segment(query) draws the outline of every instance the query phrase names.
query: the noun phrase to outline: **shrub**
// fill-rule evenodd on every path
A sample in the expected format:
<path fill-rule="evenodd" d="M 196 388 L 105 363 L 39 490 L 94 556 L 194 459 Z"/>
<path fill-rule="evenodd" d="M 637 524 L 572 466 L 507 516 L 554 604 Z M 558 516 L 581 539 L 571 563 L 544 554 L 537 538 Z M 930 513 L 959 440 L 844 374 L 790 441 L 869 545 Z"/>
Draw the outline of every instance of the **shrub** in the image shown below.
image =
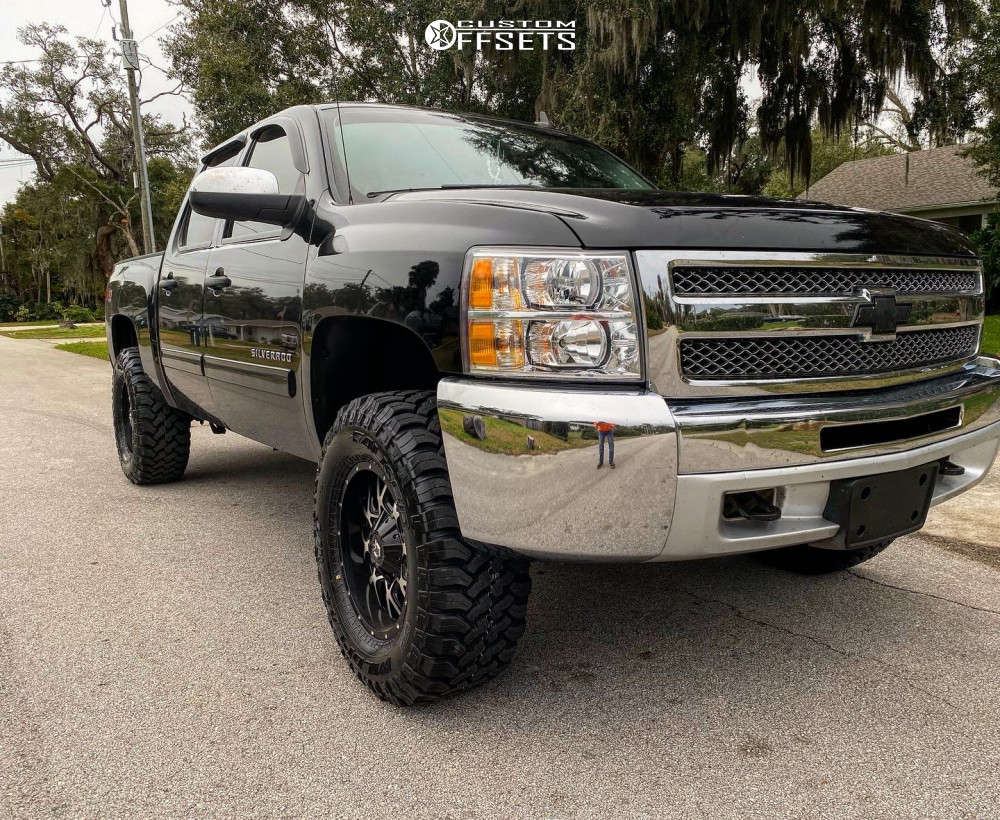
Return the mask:
<path fill-rule="evenodd" d="M 62 309 L 62 319 L 69 322 L 77 323 L 94 322 L 94 315 L 88 308 L 78 305 L 72 305 Z"/>
<path fill-rule="evenodd" d="M 0 294 L 0 322 L 7 322 L 14 321 L 19 305 L 13 294 L 5 292 Z"/>
<path fill-rule="evenodd" d="M 992 310 L 1000 309 L 1000 214 L 995 213 L 988 216 L 987 224 L 970 235 L 972 239 L 976 244 L 982 261 L 988 308 Z"/>

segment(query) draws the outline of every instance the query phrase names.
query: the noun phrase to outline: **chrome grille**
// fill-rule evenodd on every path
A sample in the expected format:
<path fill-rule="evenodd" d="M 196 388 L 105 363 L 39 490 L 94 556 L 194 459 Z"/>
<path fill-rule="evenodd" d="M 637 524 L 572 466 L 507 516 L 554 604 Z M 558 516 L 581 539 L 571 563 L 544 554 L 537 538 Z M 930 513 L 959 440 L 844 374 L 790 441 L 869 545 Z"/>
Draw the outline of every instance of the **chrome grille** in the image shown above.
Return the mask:
<path fill-rule="evenodd" d="M 901 294 L 977 293 L 980 287 L 978 274 L 974 271 L 924 270 L 898 268 L 852 268 L 848 267 L 675 265 L 672 270 L 673 290 L 676 295 L 740 295 L 787 294 L 847 296 L 852 294 L 859 288 L 880 288 L 891 289 Z"/>
<path fill-rule="evenodd" d="M 635 252 L 647 322 L 646 357 L 649 381 L 666 397 L 744 396 L 764 392 L 823 392 L 900 384 L 959 369 L 976 355 L 984 308 L 981 267 L 976 258 L 825 252 L 700 250 L 641 250 Z M 892 298 L 895 302 L 895 334 L 886 330 L 892 326 Z"/>
<path fill-rule="evenodd" d="M 681 359 L 684 376 L 695 379 L 780 379 L 854 376 L 908 370 L 938 363 L 965 359 L 975 354 L 979 337 L 978 325 L 950 328 L 907 332 L 890 341 L 864 341 L 857 336 L 782 336 L 778 338 L 743 337 L 686 339 L 681 342 Z"/>

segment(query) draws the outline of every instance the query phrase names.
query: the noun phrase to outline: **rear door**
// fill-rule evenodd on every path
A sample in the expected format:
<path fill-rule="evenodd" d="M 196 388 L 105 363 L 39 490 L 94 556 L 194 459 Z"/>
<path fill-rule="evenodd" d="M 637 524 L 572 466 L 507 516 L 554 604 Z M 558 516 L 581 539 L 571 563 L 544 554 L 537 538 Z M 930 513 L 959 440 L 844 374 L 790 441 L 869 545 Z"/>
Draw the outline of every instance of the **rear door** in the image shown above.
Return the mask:
<path fill-rule="evenodd" d="M 211 399 L 202 370 L 201 359 L 204 340 L 201 330 L 205 272 L 218 220 L 195 214 L 186 202 L 178 229 L 164 255 L 157 292 L 157 317 L 162 365 L 165 375 L 179 402 L 193 405 L 192 409 L 210 412 Z"/>
<path fill-rule="evenodd" d="M 204 305 L 204 366 L 217 416 L 232 430 L 290 453 L 307 454 L 311 451 L 306 441 L 304 413 L 298 393 L 301 358 L 300 323 L 303 285 L 308 246 L 305 238 L 278 226 L 253 222 L 228 222 L 219 245 L 209 254 Z M 304 193 L 308 168 L 304 145 L 297 123 L 288 117 L 277 117 L 255 128 L 242 164 L 275 173 L 281 193 Z"/>

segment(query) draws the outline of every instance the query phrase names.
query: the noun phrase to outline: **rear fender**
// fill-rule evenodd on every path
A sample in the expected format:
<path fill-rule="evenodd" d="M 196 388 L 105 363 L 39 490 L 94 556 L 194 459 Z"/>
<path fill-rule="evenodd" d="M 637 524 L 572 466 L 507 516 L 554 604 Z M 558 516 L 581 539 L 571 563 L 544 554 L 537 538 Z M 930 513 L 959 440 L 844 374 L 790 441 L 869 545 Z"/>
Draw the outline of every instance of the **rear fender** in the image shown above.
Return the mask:
<path fill-rule="evenodd" d="M 106 330 L 110 356 L 113 362 L 122 346 L 132 342 L 138 347 L 143 368 L 147 374 L 170 400 L 170 395 L 163 380 L 155 344 L 155 308 L 153 296 L 163 254 L 154 254 L 127 260 L 117 264 L 109 281 L 106 305 Z M 131 324 L 131 332 L 121 323 L 125 319 Z"/>

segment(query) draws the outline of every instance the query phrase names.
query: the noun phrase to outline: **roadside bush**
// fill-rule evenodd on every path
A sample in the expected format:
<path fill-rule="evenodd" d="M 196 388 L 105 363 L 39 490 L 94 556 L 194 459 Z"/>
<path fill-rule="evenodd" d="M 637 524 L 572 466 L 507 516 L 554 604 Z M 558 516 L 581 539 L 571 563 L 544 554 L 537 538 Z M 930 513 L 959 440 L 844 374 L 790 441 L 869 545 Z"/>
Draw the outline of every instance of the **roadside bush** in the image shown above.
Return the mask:
<path fill-rule="evenodd" d="M 658 330 L 664 327 L 662 316 L 659 306 L 653 303 L 653 299 L 648 297 L 645 301 L 645 310 L 647 326 L 649 330 Z"/>
<path fill-rule="evenodd" d="M 26 302 L 18 307 L 13 318 L 16 321 L 38 321 L 56 319 L 62 319 L 63 306 L 61 302 L 54 301 L 50 303 L 40 302 Z"/>
<path fill-rule="evenodd" d="M 988 217 L 987 224 L 980 229 L 972 233 L 971 238 L 977 245 L 982 261 L 986 292 L 988 313 L 1000 310 L 1000 214 L 994 213 Z"/>
<path fill-rule="evenodd" d="M 84 323 L 94 321 L 94 315 L 88 308 L 78 305 L 72 305 L 62 309 L 62 320 L 75 323 Z"/>
<path fill-rule="evenodd" d="M 11 293 L 3 292 L 0 295 L 0 322 L 7 322 L 14 321 L 19 305 L 19 303 Z"/>

